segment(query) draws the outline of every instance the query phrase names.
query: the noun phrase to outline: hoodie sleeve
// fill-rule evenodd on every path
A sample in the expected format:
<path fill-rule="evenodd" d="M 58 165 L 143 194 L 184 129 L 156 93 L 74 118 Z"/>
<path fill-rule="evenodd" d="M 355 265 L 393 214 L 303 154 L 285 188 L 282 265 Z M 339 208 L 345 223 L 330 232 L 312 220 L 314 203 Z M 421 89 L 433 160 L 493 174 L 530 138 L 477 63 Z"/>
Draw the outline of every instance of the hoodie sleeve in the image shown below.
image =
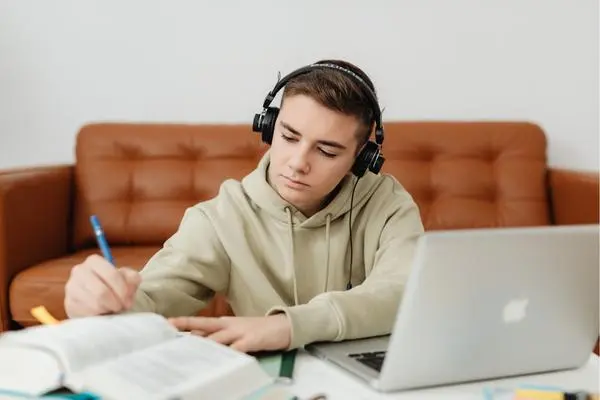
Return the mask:
<path fill-rule="evenodd" d="M 269 315 L 284 312 L 290 319 L 292 327 L 292 335 L 290 348 L 297 348 L 316 341 L 339 341 L 387 334 L 391 332 L 409 274 L 418 238 L 424 231 L 418 208 L 411 198 L 389 216 L 380 232 L 367 232 L 367 236 L 373 235 L 380 237 L 372 269 L 366 271 L 366 278 L 363 283 L 347 291 L 336 291 L 323 293 L 315 297 L 305 304 L 288 307 L 275 307 L 268 312 Z"/>
<path fill-rule="evenodd" d="M 228 285 L 230 261 L 210 221 L 204 212 L 199 207 L 192 207 L 187 209 L 175 234 L 168 239 L 157 253 L 151 257 L 141 272 L 142 282 L 136 294 L 134 304 L 130 311 L 146 311 L 155 312 L 167 317 L 186 315 L 196 315 L 211 299 L 215 292 L 224 290 Z"/>

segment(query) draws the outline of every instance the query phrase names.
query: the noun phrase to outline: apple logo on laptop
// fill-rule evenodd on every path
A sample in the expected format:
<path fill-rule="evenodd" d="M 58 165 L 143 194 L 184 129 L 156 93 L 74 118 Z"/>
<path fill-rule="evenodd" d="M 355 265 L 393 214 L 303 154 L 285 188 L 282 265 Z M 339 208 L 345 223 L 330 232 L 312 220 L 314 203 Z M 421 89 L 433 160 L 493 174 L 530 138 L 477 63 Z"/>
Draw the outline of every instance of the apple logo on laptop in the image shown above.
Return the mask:
<path fill-rule="evenodd" d="M 503 319 L 505 323 L 516 323 L 522 321 L 526 317 L 527 307 L 530 299 L 524 298 L 520 298 L 518 299 L 514 299 L 507 303 L 503 309 Z"/>

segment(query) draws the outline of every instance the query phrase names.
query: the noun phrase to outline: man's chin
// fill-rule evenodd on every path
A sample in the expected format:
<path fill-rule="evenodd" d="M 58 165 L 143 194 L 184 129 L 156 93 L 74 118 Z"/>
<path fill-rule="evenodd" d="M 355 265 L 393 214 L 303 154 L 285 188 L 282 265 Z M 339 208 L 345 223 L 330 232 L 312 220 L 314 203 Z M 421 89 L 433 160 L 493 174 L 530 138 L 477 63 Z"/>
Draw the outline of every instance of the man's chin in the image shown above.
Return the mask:
<path fill-rule="evenodd" d="M 306 193 L 302 193 L 286 187 L 278 188 L 277 192 L 282 199 L 298 208 L 302 208 L 302 204 L 303 205 L 307 203 L 307 198 Z"/>
<path fill-rule="evenodd" d="M 284 186 L 282 187 L 277 188 L 277 190 L 280 196 L 281 197 L 288 202 L 293 203 L 298 203 L 298 202 L 302 203 L 305 199 L 306 196 L 302 193 Z"/>

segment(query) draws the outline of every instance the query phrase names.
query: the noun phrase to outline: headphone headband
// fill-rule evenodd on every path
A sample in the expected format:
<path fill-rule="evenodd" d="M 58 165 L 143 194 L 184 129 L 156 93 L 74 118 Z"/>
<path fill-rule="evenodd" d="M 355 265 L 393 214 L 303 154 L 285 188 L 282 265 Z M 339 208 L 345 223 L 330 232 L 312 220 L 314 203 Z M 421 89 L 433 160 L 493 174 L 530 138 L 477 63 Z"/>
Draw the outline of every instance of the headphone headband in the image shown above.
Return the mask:
<path fill-rule="evenodd" d="M 310 72 L 315 69 L 326 68 L 338 70 L 350 76 L 362 85 L 364 91 L 369 98 L 371 108 L 373 112 L 373 119 L 375 123 L 375 140 L 377 144 L 381 146 L 384 140 L 383 131 L 383 126 L 381 116 L 381 111 L 375 93 L 367 83 L 356 73 L 348 69 L 332 63 L 314 63 L 295 70 L 286 75 L 276 83 L 274 87 L 267 95 L 263 103 L 263 110 L 266 110 L 277 94 L 289 81 L 300 75 Z"/>

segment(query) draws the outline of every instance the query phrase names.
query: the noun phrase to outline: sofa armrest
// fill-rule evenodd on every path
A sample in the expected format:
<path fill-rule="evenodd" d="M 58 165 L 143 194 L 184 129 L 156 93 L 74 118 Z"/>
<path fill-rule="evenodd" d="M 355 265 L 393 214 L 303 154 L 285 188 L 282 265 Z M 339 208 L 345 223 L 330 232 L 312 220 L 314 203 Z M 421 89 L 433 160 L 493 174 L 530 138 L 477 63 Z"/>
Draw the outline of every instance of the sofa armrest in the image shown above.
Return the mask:
<path fill-rule="evenodd" d="M 553 223 L 559 225 L 588 224 L 599 224 L 599 172 L 583 172 L 564 169 L 551 169 L 549 172 L 550 199 L 552 210 Z"/>
<path fill-rule="evenodd" d="M 70 215 L 72 206 L 73 188 L 73 167 L 69 165 L 44 166 L 43 167 L 6 170 L 0 171 L 0 332 L 9 329 L 11 319 L 9 311 L 8 299 L 10 283 L 15 275 L 26 268 L 42 261 L 61 256 L 68 252 Z"/>

